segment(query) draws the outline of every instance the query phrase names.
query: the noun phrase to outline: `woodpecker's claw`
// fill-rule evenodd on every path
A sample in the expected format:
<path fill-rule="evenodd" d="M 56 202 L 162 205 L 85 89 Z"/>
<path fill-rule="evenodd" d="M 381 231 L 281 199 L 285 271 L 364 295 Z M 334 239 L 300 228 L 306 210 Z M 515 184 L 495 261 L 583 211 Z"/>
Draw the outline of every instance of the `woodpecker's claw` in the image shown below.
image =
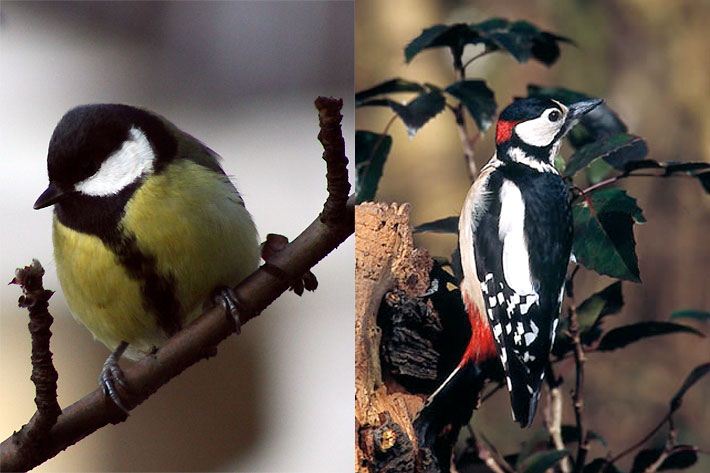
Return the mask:
<path fill-rule="evenodd" d="M 128 346 L 128 342 L 121 342 L 114 352 L 110 354 L 104 363 L 99 376 L 99 383 L 105 395 L 110 398 L 117 407 L 128 416 L 129 410 L 125 405 L 120 396 L 117 386 L 125 392 L 129 392 L 129 387 L 126 381 L 123 373 L 118 363 L 118 361 Z"/>
<path fill-rule="evenodd" d="M 216 290 L 213 296 L 214 305 L 222 305 L 227 313 L 233 318 L 235 325 L 235 332 L 240 335 L 242 322 L 241 323 L 240 313 L 247 313 L 248 309 L 241 303 L 232 289 L 228 287 L 221 287 Z"/>

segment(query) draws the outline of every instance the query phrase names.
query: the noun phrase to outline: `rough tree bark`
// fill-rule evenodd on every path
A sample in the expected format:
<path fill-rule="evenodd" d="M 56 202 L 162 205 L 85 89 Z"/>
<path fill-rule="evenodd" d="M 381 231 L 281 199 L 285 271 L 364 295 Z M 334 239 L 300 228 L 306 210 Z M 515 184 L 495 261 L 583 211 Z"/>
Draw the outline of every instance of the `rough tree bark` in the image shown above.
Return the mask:
<path fill-rule="evenodd" d="M 356 461 L 355 470 L 361 473 L 370 471 L 387 472 L 414 471 L 418 453 L 416 437 L 411 423 L 423 404 L 424 396 L 398 391 L 396 386 L 388 386 L 383 381 L 379 350 L 381 334 L 376 322 L 380 302 L 387 291 L 396 289 L 411 297 L 421 297 L 428 288 L 432 261 L 426 250 L 414 248 L 409 220 L 409 204 L 366 203 L 356 207 L 356 322 L 355 333 L 356 365 L 355 369 L 356 401 Z"/>

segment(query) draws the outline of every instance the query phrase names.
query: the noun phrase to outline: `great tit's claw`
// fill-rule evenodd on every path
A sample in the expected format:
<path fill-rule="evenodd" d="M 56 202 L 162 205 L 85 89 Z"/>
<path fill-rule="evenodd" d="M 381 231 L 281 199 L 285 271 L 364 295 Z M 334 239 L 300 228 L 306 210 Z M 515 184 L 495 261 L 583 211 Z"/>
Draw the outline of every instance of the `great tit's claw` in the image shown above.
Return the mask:
<path fill-rule="evenodd" d="M 241 323 L 240 313 L 246 313 L 247 311 L 246 307 L 241 303 L 233 290 L 228 287 L 220 287 L 215 292 L 213 299 L 215 303 L 222 305 L 227 313 L 233 318 L 235 325 L 235 332 L 240 335 L 242 322 Z"/>
<path fill-rule="evenodd" d="M 113 403 L 128 416 L 129 410 L 122 400 L 118 391 L 117 386 L 125 392 L 130 390 L 124 376 L 123 372 L 118 364 L 118 361 L 128 345 L 126 342 L 121 342 L 118 347 L 105 361 L 99 376 L 99 383 L 105 395 L 110 398 Z"/>

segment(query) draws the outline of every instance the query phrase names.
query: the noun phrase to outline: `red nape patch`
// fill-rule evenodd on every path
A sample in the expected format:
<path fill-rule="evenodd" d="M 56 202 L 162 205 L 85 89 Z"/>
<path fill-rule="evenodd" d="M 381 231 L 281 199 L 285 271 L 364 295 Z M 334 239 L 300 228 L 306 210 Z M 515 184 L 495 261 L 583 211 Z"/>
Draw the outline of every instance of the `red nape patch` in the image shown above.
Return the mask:
<path fill-rule="evenodd" d="M 496 135 L 496 144 L 498 144 L 509 141 L 511 139 L 514 127 L 521 121 L 517 121 L 511 120 L 512 121 L 504 120 L 500 120 L 497 122 Z"/>
<path fill-rule="evenodd" d="M 464 294 L 464 303 L 471 325 L 472 333 L 471 338 L 461 360 L 460 365 L 464 364 L 468 361 L 472 361 L 478 364 L 497 355 L 495 342 L 485 315 L 481 313 L 475 303 L 472 303 Z"/>

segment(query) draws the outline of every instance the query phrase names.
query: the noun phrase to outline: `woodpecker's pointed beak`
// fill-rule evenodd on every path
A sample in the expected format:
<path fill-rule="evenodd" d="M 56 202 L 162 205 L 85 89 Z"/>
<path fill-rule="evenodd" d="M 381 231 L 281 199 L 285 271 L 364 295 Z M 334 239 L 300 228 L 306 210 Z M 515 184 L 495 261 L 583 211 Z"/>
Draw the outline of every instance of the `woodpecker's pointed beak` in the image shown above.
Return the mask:
<path fill-rule="evenodd" d="M 568 107 L 568 112 L 566 120 L 569 122 L 575 121 L 595 108 L 602 103 L 603 103 L 603 99 L 592 99 L 588 100 L 577 102 L 573 104 Z"/>
<path fill-rule="evenodd" d="M 61 200 L 66 194 L 55 185 L 55 184 L 51 182 L 47 188 L 38 198 L 34 204 L 33 209 L 39 209 L 44 208 L 54 204 Z"/>
<path fill-rule="evenodd" d="M 580 118 L 591 111 L 604 101 L 601 99 L 589 99 L 572 104 L 568 107 L 568 111 L 564 125 L 559 133 L 559 137 L 564 136 L 573 127 L 574 127 Z"/>

